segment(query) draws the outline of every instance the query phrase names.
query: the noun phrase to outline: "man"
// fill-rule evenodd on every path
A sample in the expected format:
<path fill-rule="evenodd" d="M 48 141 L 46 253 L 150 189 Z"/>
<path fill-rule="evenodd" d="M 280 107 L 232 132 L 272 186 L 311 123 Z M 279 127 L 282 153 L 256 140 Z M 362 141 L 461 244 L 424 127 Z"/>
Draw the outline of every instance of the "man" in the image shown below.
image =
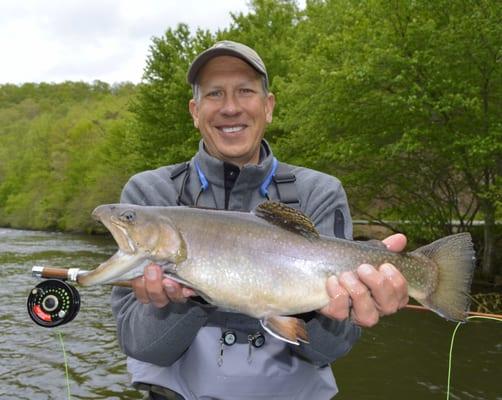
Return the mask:
<path fill-rule="evenodd" d="M 198 299 L 192 290 L 164 277 L 158 265 L 145 267 L 145 275 L 133 281 L 133 291 L 123 288 L 115 288 L 112 296 L 113 310 L 116 317 L 119 343 L 128 357 L 128 366 L 134 384 L 149 391 L 150 399 L 329 399 L 338 391 L 329 364 L 349 351 L 360 334 L 360 326 L 371 326 L 377 323 L 380 316 L 393 313 L 408 302 L 406 281 L 392 265 L 383 265 L 378 268 L 368 265 L 360 265 L 356 273 L 347 273 L 328 279 L 327 288 L 331 301 L 323 309 L 301 316 L 306 322 L 311 343 L 297 346 L 283 342 L 262 331 L 258 321 L 244 315 L 220 311 Z M 276 98 L 268 90 L 268 77 L 264 63 L 256 52 L 243 44 L 226 41 L 217 43 L 196 58 L 188 71 L 188 80 L 193 89 L 193 98 L 188 105 L 194 124 L 202 136 L 199 150 L 190 162 L 141 173 L 133 177 L 124 188 L 121 202 L 159 206 L 192 205 L 223 209 L 248 211 L 268 198 L 292 203 L 311 218 L 321 234 L 352 238 L 351 219 L 344 190 L 336 178 L 312 170 L 278 163 L 263 136 L 267 125 L 271 122 Z M 393 251 L 401 251 L 407 240 L 401 235 L 394 235 L 383 242 Z"/>

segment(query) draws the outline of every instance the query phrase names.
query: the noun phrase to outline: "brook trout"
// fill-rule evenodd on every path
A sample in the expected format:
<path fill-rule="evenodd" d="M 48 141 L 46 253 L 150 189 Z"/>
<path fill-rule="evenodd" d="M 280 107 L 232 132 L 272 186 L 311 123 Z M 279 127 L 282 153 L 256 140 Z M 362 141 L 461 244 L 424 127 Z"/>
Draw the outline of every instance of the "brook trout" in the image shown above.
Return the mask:
<path fill-rule="evenodd" d="M 119 204 L 98 206 L 92 215 L 108 228 L 120 248 L 111 258 L 92 271 L 79 277 L 79 284 L 90 285 L 131 279 L 143 275 L 145 266 L 154 263 L 162 265 L 165 275 L 193 289 L 208 302 L 222 309 L 246 314 L 260 320 L 264 329 L 276 337 L 295 344 L 308 339 L 303 321 L 289 316 L 322 308 L 330 301 L 326 289 L 326 281 L 330 276 L 354 270 L 363 262 L 378 266 L 388 261 L 399 269 L 408 282 L 409 295 L 438 314 L 450 320 L 464 320 L 470 303 L 468 295 L 474 268 L 474 252 L 470 234 L 462 233 L 445 237 L 409 253 L 396 253 L 367 244 L 320 235 L 309 218 L 300 212 L 279 203 L 269 201 L 263 203 L 251 212 L 226 211 L 185 207 L 156 207 Z"/>

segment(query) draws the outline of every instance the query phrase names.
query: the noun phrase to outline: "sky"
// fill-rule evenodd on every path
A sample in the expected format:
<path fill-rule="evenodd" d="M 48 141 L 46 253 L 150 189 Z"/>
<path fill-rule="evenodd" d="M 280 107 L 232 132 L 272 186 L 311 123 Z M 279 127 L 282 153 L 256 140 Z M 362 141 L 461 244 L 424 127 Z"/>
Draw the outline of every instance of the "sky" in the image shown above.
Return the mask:
<path fill-rule="evenodd" d="M 231 21 L 230 13 L 248 12 L 247 0 L 0 0 L 0 83 L 50 82 L 57 83 L 67 80 L 92 82 L 98 80 L 110 83 L 129 81 L 135 83 L 140 81 L 153 37 L 161 37 L 169 27 L 175 28 L 178 23 L 187 23 L 193 31 L 198 27 L 215 31 L 229 26 Z"/>

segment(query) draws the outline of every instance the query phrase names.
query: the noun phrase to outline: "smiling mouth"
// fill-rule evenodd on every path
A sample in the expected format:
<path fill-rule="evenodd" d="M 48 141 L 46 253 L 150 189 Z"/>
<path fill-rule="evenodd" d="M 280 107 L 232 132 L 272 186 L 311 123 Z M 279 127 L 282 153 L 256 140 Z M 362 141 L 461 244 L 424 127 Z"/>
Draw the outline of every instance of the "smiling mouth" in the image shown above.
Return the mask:
<path fill-rule="evenodd" d="M 240 133 L 245 130 L 245 128 L 248 126 L 244 125 L 236 125 L 234 126 L 226 126 L 218 127 L 219 131 L 225 134 L 235 134 Z"/>

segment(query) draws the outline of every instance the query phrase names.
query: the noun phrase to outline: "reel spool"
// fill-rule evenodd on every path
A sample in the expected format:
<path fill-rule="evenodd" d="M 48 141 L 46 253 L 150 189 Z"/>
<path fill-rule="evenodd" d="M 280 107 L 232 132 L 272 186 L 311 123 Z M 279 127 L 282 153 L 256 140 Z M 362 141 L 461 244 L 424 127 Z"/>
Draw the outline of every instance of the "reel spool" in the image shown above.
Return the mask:
<path fill-rule="evenodd" d="M 28 298 L 27 303 L 28 314 L 33 321 L 40 326 L 50 328 L 65 324 L 73 320 L 80 310 L 80 296 L 76 288 L 69 284 L 59 279 L 49 279 L 43 281 L 33 288 Z"/>

